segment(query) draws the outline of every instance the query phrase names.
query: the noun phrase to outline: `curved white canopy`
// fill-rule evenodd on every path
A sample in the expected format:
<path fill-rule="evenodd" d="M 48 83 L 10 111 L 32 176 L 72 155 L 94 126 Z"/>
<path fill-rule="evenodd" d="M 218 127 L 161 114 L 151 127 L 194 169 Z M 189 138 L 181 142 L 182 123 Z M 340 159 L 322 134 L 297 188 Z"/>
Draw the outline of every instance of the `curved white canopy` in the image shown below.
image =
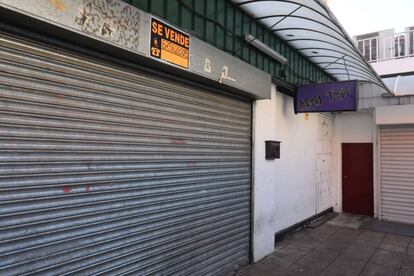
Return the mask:
<path fill-rule="evenodd" d="M 414 95 L 414 75 L 402 75 L 404 76 L 399 75 L 394 77 L 384 78 L 383 79 L 384 82 L 390 90 L 394 92 L 394 94 L 399 96 L 406 95 Z"/>
<path fill-rule="evenodd" d="M 251 16 L 304 55 L 329 74 L 338 80 L 358 80 L 373 83 L 383 88 L 391 93 L 371 66 L 365 60 L 356 47 L 351 39 L 330 10 L 322 1 L 318 0 L 232 0 L 233 3 L 237 5 Z"/>

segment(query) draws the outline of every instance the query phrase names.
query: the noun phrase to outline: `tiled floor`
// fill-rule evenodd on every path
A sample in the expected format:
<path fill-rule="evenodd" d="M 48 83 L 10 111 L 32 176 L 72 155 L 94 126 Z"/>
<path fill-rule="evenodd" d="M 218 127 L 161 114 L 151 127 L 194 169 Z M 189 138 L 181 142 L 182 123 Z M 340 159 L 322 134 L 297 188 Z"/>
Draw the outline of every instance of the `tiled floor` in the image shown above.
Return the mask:
<path fill-rule="evenodd" d="M 381 275 L 388 276 L 399 275 L 403 276 L 410 275 L 414 276 L 414 240 L 407 237 L 361 230 L 344 226 L 338 226 L 337 220 L 349 222 L 346 218 L 340 217 L 330 223 L 326 223 L 314 229 L 305 229 L 291 236 L 277 244 L 275 253 L 256 264 L 248 267 L 237 274 L 243 276 L 292 275 L 303 275 L 307 276 L 316 275 Z"/>
<path fill-rule="evenodd" d="M 346 213 L 341 213 L 330 220 L 326 222 L 327 224 L 344 227 L 348 228 L 359 229 L 360 226 L 366 222 L 373 220 L 375 220 L 371 217 L 370 217 L 362 215 L 357 215 Z"/>

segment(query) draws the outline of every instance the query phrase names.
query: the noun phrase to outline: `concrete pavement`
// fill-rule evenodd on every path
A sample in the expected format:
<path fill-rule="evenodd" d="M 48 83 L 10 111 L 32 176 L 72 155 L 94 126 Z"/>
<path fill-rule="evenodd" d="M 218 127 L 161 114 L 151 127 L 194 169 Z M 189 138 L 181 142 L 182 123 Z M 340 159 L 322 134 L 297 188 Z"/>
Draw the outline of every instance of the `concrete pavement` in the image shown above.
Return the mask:
<path fill-rule="evenodd" d="M 307 228 L 292 235 L 281 242 L 277 243 L 275 253 L 261 261 L 237 273 L 238 276 L 303 275 L 309 276 L 316 275 L 381 275 L 388 276 L 399 275 L 403 276 L 414 275 L 414 240 L 408 237 L 357 229 L 342 225 L 334 223 L 326 223 L 316 228 Z M 345 221 L 349 222 L 349 218 L 339 217 L 336 221 Z"/>

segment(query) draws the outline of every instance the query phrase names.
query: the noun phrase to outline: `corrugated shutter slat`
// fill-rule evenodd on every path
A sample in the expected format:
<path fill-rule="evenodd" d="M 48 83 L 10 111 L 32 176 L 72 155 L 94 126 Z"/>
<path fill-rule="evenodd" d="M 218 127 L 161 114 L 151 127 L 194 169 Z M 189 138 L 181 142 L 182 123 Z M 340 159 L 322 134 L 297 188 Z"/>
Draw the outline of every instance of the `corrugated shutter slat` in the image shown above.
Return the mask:
<path fill-rule="evenodd" d="M 241 98 L 213 92 L 108 64 L 22 39 L 0 34 L 0 237 L 0 275 L 67 274 L 86 275 L 106 273 L 112 275 L 130 274 L 138 275 L 161 274 L 218 274 L 230 271 L 237 265 L 248 263 L 250 251 L 251 151 L 251 101 Z"/>
<path fill-rule="evenodd" d="M 381 196 L 380 200 L 381 204 L 381 218 L 387 220 L 408 223 L 414 223 L 414 126 L 405 125 L 399 126 L 382 126 L 380 129 L 380 163 L 381 185 Z"/>

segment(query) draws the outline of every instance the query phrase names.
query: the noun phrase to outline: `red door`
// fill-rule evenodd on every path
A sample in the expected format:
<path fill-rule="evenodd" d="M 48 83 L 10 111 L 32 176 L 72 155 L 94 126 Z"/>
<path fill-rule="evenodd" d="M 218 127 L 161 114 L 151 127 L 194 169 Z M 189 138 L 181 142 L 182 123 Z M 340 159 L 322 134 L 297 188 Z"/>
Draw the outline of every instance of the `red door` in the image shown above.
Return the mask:
<path fill-rule="evenodd" d="M 342 143 L 342 186 L 343 212 L 373 216 L 373 143 Z"/>

